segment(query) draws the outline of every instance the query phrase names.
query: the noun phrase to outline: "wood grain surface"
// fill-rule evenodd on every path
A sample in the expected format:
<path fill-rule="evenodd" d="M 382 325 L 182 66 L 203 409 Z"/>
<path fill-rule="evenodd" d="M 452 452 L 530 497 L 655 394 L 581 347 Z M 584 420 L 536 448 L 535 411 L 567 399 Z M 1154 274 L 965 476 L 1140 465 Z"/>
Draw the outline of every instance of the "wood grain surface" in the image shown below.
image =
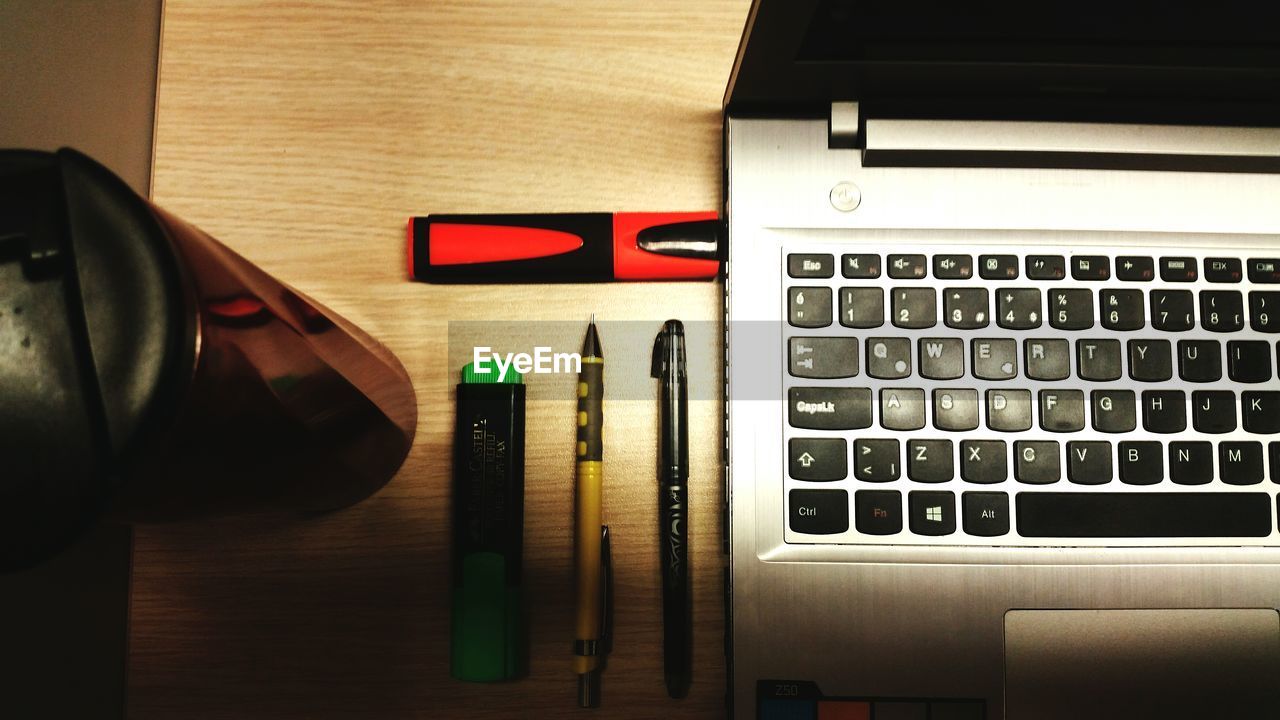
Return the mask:
<path fill-rule="evenodd" d="M 719 283 L 435 287 L 406 281 L 403 228 L 409 215 L 442 212 L 714 209 L 720 200 L 721 100 L 749 4 L 747 0 L 333 1 L 169 0 L 164 18 L 153 190 L 156 202 L 201 227 L 268 271 L 359 324 L 397 353 L 413 378 L 420 414 L 416 443 L 400 473 L 371 500 L 317 519 L 237 518 L 138 529 L 134 562 L 128 710 L 136 718 L 723 717 L 723 609 L 721 601 Z M 525 572 L 531 619 L 531 672 L 524 680 L 487 686 L 449 679 L 449 487 L 454 385 L 464 328 L 481 338 L 492 324 L 494 346 L 515 341 L 503 328 L 521 327 L 534 339 L 566 326 L 580 333 L 590 312 L 600 316 L 607 364 L 605 517 L 614 532 L 617 634 L 598 711 L 577 710 L 569 655 L 572 630 L 572 460 L 574 399 L 552 379 L 532 378 L 528 417 Z M 668 700 L 662 681 L 655 469 L 656 390 L 646 373 L 652 336 L 668 316 L 691 323 L 691 504 L 695 621 L 695 678 L 687 700 Z"/>

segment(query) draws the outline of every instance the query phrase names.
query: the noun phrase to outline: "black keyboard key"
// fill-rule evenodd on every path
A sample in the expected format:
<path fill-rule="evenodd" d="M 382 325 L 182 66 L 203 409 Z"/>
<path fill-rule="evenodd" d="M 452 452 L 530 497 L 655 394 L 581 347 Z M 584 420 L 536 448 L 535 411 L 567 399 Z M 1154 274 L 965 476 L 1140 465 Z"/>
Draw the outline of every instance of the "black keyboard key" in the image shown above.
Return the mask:
<path fill-rule="evenodd" d="M 967 492 L 962 495 L 964 531 L 970 535 L 984 537 L 995 537 L 1007 534 L 1010 528 L 1008 495 L 1004 493 L 992 492 Z"/>
<path fill-rule="evenodd" d="M 971 341 L 972 349 L 972 372 L 975 377 L 987 380 L 1006 380 L 1014 378 L 1017 374 L 1017 347 L 1016 340 L 1008 338 L 998 339 L 975 339 Z"/>
<path fill-rule="evenodd" d="M 1109 483 L 1113 478 L 1113 468 L 1111 443 L 1107 441 L 1073 441 L 1067 443 L 1068 471 L 1068 478 L 1071 483 L 1085 485 L 1097 485 Z"/>
<path fill-rule="evenodd" d="M 1280 392 L 1274 391 L 1246 391 L 1241 394 L 1241 407 L 1242 425 L 1245 431 L 1256 434 L 1273 434 L 1280 433 Z"/>
<path fill-rule="evenodd" d="M 861 533 L 871 535 L 891 535 L 902 531 L 902 512 L 901 493 L 897 491 L 871 490 L 860 490 L 855 493 L 855 520 L 857 530 Z"/>
<path fill-rule="evenodd" d="M 1119 443 L 1118 452 L 1119 476 L 1121 481 L 1127 484 L 1138 485 L 1156 484 L 1164 480 L 1163 449 L 1159 441 L 1128 441 Z"/>
<path fill-rule="evenodd" d="M 1197 432 L 1212 434 L 1222 434 L 1234 431 L 1237 427 L 1236 400 L 1234 391 L 1194 391 L 1192 395 L 1193 427 Z"/>
<path fill-rule="evenodd" d="M 949 327 L 957 329 L 977 329 L 987 327 L 989 323 L 989 297 L 987 288 L 969 287 L 971 288 L 948 288 L 943 290 L 944 322 Z"/>
<path fill-rule="evenodd" d="M 921 338 L 918 343 L 919 371 L 921 376 L 929 379 L 940 380 L 956 379 L 963 376 L 965 366 L 964 362 L 965 350 L 964 341 L 959 338 Z"/>
<path fill-rule="evenodd" d="M 1186 397 L 1184 391 L 1174 390 L 1162 390 L 1160 391 L 1143 391 L 1142 398 L 1143 428 L 1148 432 L 1162 434 L 1180 433 L 1186 429 Z"/>
<path fill-rule="evenodd" d="M 961 478 L 967 482 L 985 484 L 1004 482 L 1008 477 L 1006 443 L 1001 440 L 968 440 L 962 442 L 960 447 L 961 461 Z"/>
<path fill-rule="evenodd" d="M 937 429 L 949 431 L 965 431 L 977 429 L 978 424 L 978 400 L 977 391 L 973 389 L 952 389 L 945 388 L 933 390 L 933 411 L 934 425 Z"/>
<path fill-rule="evenodd" d="M 1273 533 L 1271 497 L 1268 493 L 1134 493 L 1085 493 L 1025 492 L 1017 496 L 1017 530 L 1024 537 L 1134 538 L 1157 537 L 1264 537 Z"/>
<path fill-rule="evenodd" d="M 806 328 L 818 328 L 830 326 L 832 320 L 832 297 L 830 288 L 812 287 L 794 287 L 789 289 L 789 321 L 792 326 Z"/>
<path fill-rule="evenodd" d="M 856 439 L 853 448 L 853 460 L 856 479 L 868 482 L 888 482 L 900 478 L 900 447 L 898 439 Z"/>
<path fill-rule="evenodd" d="M 1034 280 L 1059 280 L 1065 278 L 1065 261 L 1062 255 L 1028 255 L 1025 261 L 1027 278 Z"/>
<path fill-rule="evenodd" d="M 1070 373 L 1070 356 L 1068 340 L 1058 338 L 1053 339 L 1024 340 L 1024 358 L 1027 377 L 1035 380 L 1054 381 L 1067 379 Z"/>
<path fill-rule="evenodd" d="M 935 289 L 930 287 L 918 288 L 893 288 L 892 293 L 892 303 L 891 320 L 896 327 L 910 329 L 928 328 L 936 325 L 937 302 Z"/>
<path fill-rule="evenodd" d="M 871 425 L 872 405 L 871 389 L 866 388 L 815 387 L 793 387 L 788 390 L 788 413 L 790 426 L 798 428 L 824 430 L 841 430 L 866 428 Z"/>
<path fill-rule="evenodd" d="M 908 495 L 909 526 L 912 533 L 927 536 L 942 536 L 954 533 L 956 529 L 956 519 L 954 493 L 945 491 L 910 491 Z"/>
<path fill-rule="evenodd" d="M 848 337 L 793 337 L 789 339 L 788 364 L 789 372 L 793 377 L 823 379 L 847 378 L 856 376 L 859 370 L 858 359 L 858 342 L 856 338 Z"/>
<path fill-rule="evenodd" d="M 1222 442 L 1219 446 L 1219 462 L 1221 479 L 1224 483 L 1234 485 L 1249 485 L 1261 483 L 1264 477 L 1264 465 L 1262 444 L 1258 442 Z"/>
<path fill-rule="evenodd" d="M 864 329 L 879 327 L 884 324 L 884 296 L 882 288 L 872 287 L 840 288 L 839 295 L 840 309 L 839 320 L 841 325 L 846 327 Z"/>
<path fill-rule="evenodd" d="M 843 480 L 848 474 L 846 441 L 842 438 L 793 438 L 788 443 L 789 473 L 792 478 L 799 480 L 824 482 Z"/>
<path fill-rule="evenodd" d="M 963 280 L 971 278 L 973 273 L 973 265 L 972 256 L 965 254 L 944 254 L 933 256 L 933 276 L 938 279 L 950 280 L 955 279 Z"/>
<path fill-rule="evenodd" d="M 1173 442 L 1169 444 L 1169 475 L 1173 482 L 1184 485 L 1195 485 L 1206 484 L 1212 481 L 1214 477 L 1213 444 L 1205 441 L 1190 441 L 1188 442 Z"/>
<path fill-rule="evenodd" d="M 1207 281 L 1213 283 L 1239 283 L 1242 278 L 1242 264 L 1240 258 L 1206 258 L 1205 263 L 1204 276 Z"/>
<path fill-rule="evenodd" d="M 841 267 L 843 277 L 851 279 L 871 279 L 878 278 L 881 273 L 881 259 L 879 254 L 842 254 Z"/>
<path fill-rule="evenodd" d="M 1049 484 L 1057 482 L 1061 479 L 1061 470 L 1059 446 L 1058 441 L 1019 441 L 1014 443 L 1015 476 L 1018 481 L 1027 484 Z"/>
<path fill-rule="evenodd" d="M 880 391 L 880 423 L 885 429 L 902 431 L 923 429 L 925 420 L 925 401 L 924 390 L 919 388 L 885 388 Z"/>
<path fill-rule="evenodd" d="M 1092 381 L 1112 381 L 1120 378 L 1122 371 L 1120 342 L 1114 339 L 1103 340 L 1078 340 L 1076 344 L 1077 354 L 1077 371 L 1080 378 Z"/>
<path fill-rule="evenodd" d="M 788 257 L 788 275 L 793 278 L 829 278 L 834 276 L 834 257 L 829 254 L 808 254 L 790 253 Z"/>
<path fill-rule="evenodd" d="M 847 490 L 790 490 L 789 495 L 789 507 L 790 527 L 793 532 L 817 535 L 827 535 L 843 533 L 849 529 L 849 503 Z"/>
<path fill-rule="evenodd" d="M 1160 277 L 1163 282 L 1195 282 L 1198 277 L 1198 263 L 1195 257 L 1161 257 L 1160 262 Z"/>
<path fill-rule="evenodd" d="M 1200 315 L 1202 328 L 1213 332 L 1236 332 L 1244 327 L 1243 297 L 1239 291 L 1231 290 L 1206 290 L 1200 292 Z"/>
<path fill-rule="evenodd" d="M 1049 291 L 1049 303 L 1050 323 L 1052 327 L 1064 330 L 1083 330 L 1093 327 L 1094 316 L 1093 294 L 1087 289 L 1054 289 Z"/>
<path fill-rule="evenodd" d="M 1222 352 L 1220 343 L 1216 340 L 1200 341 L 1179 340 L 1178 345 L 1178 355 L 1179 375 L 1183 380 L 1200 383 L 1215 382 L 1222 378 Z"/>
<path fill-rule="evenodd" d="M 1268 442 L 1269 467 L 1271 480 L 1274 483 L 1280 484 L 1280 442 Z"/>
<path fill-rule="evenodd" d="M 954 476 L 954 454 L 952 440 L 935 440 L 909 440 L 907 446 L 907 459 L 908 477 L 915 482 L 937 483 L 951 481 Z"/>
<path fill-rule="evenodd" d="M 1152 258 L 1147 256 L 1117 256 L 1116 261 L 1116 278 L 1122 281 L 1137 282 L 1151 281 L 1154 277 L 1154 263 Z"/>
<path fill-rule="evenodd" d="M 890 254 L 887 259 L 888 275 L 891 279 L 919 279 L 925 277 L 927 263 L 925 255 L 919 254 Z"/>
<path fill-rule="evenodd" d="M 866 340 L 865 361 L 867 374 L 878 379 L 900 379 L 911 375 L 911 346 L 909 338 L 897 337 L 873 337 Z"/>
<path fill-rule="evenodd" d="M 1271 347 L 1267 341 L 1229 341 L 1227 345 L 1228 375 L 1231 380 L 1242 383 L 1262 383 L 1272 380 Z"/>
<path fill-rule="evenodd" d="M 984 279 L 993 280 L 1016 279 L 1018 275 L 1018 261 L 1015 255 L 1003 255 L 982 255 L 979 259 L 980 276 Z"/>
<path fill-rule="evenodd" d="M 1106 256 L 1073 256 L 1070 261 L 1072 278 L 1078 281 L 1104 281 L 1110 279 L 1110 259 Z"/>
<path fill-rule="evenodd" d="M 1149 294 L 1151 325 L 1158 330 L 1170 332 L 1182 332 L 1194 328 L 1194 294 L 1188 290 L 1153 290 Z"/>
<path fill-rule="evenodd" d="M 1273 284 L 1280 283 L 1280 259 L 1268 258 L 1250 258 L 1247 265 L 1250 282 L 1261 284 Z"/>
<path fill-rule="evenodd" d="M 1084 429 L 1084 398 L 1082 390 L 1040 390 L 1039 396 L 1040 429 L 1051 432 L 1075 432 Z"/>
<path fill-rule="evenodd" d="M 1129 289 L 1105 289 L 1099 291 L 1099 304 L 1102 312 L 1101 323 L 1104 328 L 1112 330 L 1128 331 L 1141 329 L 1145 323 L 1145 311 L 1142 291 Z"/>
<path fill-rule="evenodd" d="M 1257 332 L 1272 333 L 1280 332 L 1280 315 L 1275 314 L 1280 310 L 1280 291 L 1251 291 L 1249 295 L 1250 317 L 1250 327 Z"/>
<path fill-rule="evenodd" d="M 1001 389 L 986 391 L 987 419 L 987 427 L 992 430 L 1003 432 L 1016 432 L 1030 430 L 1032 423 L 1031 392 L 1026 389 Z"/>
<path fill-rule="evenodd" d="M 1001 288 L 996 291 L 997 303 L 997 321 L 1000 327 L 1008 329 L 1021 330 L 1033 329 L 1042 326 L 1041 294 L 1039 288 Z"/>
<path fill-rule="evenodd" d="M 1091 394 L 1093 428 L 1099 432 L 1112 433 L 1126 433 L 1136 429 L 1136 403 L 1134 391 L 1128 390 L 1094 390 Z"/>
<path fill-rule="evenodd" d="M 1171 343 L 1167 340 L 1128 340 L 1127 344 L 1129 367 L 1129 377 L 1135 381 L 1146 382 L 1162 382 L 1171 380 L 1173 371 Z"/>

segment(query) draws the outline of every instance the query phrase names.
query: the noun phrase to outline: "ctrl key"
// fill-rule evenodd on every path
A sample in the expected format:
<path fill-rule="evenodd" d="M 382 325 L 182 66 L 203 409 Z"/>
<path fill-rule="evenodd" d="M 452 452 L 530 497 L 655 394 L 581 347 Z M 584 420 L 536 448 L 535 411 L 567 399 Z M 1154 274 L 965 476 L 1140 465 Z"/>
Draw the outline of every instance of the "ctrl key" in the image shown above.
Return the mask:
<path fill-rule="evenodd" d="M 790 490 L 789 495 L 789 503 L 790 527 L 793 532 L 818 535 L 827 535 L 843 533 L 849 529 L 849 503 L 847 490 Z"/>

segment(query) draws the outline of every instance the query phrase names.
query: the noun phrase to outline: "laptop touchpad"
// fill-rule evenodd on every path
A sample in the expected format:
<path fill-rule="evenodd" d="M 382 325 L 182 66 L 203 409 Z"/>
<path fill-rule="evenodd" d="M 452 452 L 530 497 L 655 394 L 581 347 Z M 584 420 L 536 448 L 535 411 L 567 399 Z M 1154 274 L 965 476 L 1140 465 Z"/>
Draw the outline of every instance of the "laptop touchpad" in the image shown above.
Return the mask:
<path fill-rule="evenodd" d="M 1273 609 L 1201 610 L 1012 610 L 1005 614 L 1005 699 L 1007 720 L 1112 719 L 1158 718 L 1162 720 L 1280 717 L 1280 615 Z"/>

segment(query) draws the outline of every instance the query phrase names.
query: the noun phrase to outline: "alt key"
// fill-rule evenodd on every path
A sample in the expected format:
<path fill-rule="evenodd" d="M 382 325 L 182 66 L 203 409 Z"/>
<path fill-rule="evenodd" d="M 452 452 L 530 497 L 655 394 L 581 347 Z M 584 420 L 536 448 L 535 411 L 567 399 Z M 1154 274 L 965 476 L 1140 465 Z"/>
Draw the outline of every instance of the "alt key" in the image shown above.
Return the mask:
<path fill-rule="evenodd" d="M 1010 531 L 1008 494 L 997 492 L 965 492 L 962 498 L 964 531 L 972 536 L 991 537 L 1005 535 Z"/>

